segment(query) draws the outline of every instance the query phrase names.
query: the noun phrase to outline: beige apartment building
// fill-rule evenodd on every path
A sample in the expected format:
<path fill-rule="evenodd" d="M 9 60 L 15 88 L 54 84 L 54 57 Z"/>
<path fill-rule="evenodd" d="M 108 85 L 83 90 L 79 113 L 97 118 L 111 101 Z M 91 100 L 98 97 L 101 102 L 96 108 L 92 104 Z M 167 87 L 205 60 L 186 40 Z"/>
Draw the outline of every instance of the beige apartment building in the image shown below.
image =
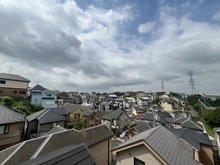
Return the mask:
<path fill-rule="evenodd" d="M 0 96 L 14 96 L 26 98 L 27 96 L 28 83 L 31 81 L 21 76 L 13 74 L 4 73 L 0 73 Z"/>

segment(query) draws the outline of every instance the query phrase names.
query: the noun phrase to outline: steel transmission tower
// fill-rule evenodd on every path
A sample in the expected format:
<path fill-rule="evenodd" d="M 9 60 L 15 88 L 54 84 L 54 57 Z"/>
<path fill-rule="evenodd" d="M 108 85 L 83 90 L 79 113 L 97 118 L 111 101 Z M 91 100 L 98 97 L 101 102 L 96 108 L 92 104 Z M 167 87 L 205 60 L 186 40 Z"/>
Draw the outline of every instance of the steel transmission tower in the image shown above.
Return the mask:
<path fill-rule="evenodd" d="M 188 73 L 189 78 L 188 82 L 191 88 L 192 92 L 192 94 L 195 94 L 196 90 L 195 85 L 195 80 L 193 78 L 193 73 L 194 72 L 190 71 Z"/>
<path fill-rule="evenodd" d="M 162 92 L 164 92 L 164 82 L 162 80 L 161 84 L 162 86 Z"/>

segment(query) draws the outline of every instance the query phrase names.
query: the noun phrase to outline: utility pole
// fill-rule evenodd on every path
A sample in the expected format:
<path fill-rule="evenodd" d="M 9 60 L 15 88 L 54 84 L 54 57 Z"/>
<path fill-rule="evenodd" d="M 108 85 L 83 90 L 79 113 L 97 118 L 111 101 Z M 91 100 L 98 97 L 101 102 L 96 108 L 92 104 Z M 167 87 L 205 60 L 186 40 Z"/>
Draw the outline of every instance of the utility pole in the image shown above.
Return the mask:
<path fill-rule="evenodd" d="M 195 85 L 195 80 L 193 78 L 193 73 L 194 72 L 190 71 L 188 73 L 189 78 L 188 82 L 191 88 L 192 92 L 192 94 L 195 94 L 196 90 Z"/>

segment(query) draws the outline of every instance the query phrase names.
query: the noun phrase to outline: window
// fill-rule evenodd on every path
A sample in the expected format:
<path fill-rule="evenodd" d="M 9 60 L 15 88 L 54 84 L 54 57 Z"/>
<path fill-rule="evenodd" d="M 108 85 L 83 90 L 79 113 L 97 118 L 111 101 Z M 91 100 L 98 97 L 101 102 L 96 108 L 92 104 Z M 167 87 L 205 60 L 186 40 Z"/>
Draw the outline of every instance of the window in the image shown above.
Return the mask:
<path fill-rule="evenodd" d="M 25 94 L 27 92 L 23 91 L 19 91 L 19 94 Z"/>
<path fill-rule="evenodd" d="M 7 134 L 9 131 L 9 124 L 5 125 L 1 125 L 0 128 L 0 135 L 3 134 Z"/>
<path fill-rule="evenodd" d="M 0 84 L 6 84 L 6 81 L 4 80 L 0 80 Z"/>
<path fill-rule="evenodd" d="M 80 118 L 80 114 L 75 114 L 75 119 Z"/>
<path fill-rule="evenodd" d="M 145 165 L 145 162 L 142 161 L 134 157 L 134 165 Z"/>
<path fill-rule="evenodd" d="M 3 93 L 2 89 L 1 91 L 0 89 L 0 93 Z"/>
<path fill-rule="evenodd" d="M 14 94 L 17 94 L 17 91 L 14 91 Z"/>
<path fill-rule="evenodd" d="M 92 114 L 90 117 L 90 120 L 94 120 L 92 119 L 94 118 Z"/>

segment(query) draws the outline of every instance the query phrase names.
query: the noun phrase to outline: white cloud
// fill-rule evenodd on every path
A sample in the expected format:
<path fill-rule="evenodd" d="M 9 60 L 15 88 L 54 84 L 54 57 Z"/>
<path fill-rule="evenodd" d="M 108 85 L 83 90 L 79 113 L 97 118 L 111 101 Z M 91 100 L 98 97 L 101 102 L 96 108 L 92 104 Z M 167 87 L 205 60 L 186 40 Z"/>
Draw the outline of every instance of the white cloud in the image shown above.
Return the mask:
<path fill-rule="evenodd" d="M 218 73 L 220 61 L 219 57 L 220 49 L 220 38 L 216 37 L 220 33 L 220 29 L 219 25 L 206 22 L 198 22 L 190 18 L 190 15 L 177 17 L 178 10 L 164 6 L 160 7 L 158 13 L 158 20 L 154 22 L 148 22 L 139 26 L 138 32 L 143 34 L 147 33 L 154 32 L 153 39 L 146 40 L 142 35 L 139 39 L 136 34 L 129 33 L 124 30 L 128 27 L 131 22 L 136 19 L 133 15 L 133 7 L 126 5 L 110 9 L 103 9 L 93 6 L 89 6 L 83 10 L 79 8 L 74 1 L 67 1 L 63 4 L 57 4 L 54 0 L 46 1 L 43 0 L 14 3 L 13 0 L 0 1 L 0 17 L 5 19 L 0 19 L 0 63 L 5 65 L 0 66 L 1 72 L 8 72 L 10 66 L 13 66 L 12 73 L 21 75 L 30 79 L 32 87 L 38 80 L 44 87 L 68 90 L 91 91 L 92 90 L 98 91 L 133 90 L 157 91 L 161 90 L 161 80 L 164 80 L 165 90 L 184 91 L 189 91 L 187 80 L 187 70 L 193 70 L 196 74 L 196 87 L 201 91 L 211 91 L 205 86 L 217 82 Z M 219 87 L 215 85 L 212 91 L 220 91 Z"/>
<path fill-rule="evenodd" d="M 220 21 L 220 11 L 219 11 L 213 15 L 212 19 L 218 21 Z"/>
<path fill-rule="evenodd" d="M 156 22 L 147 22 L 149 23 L 141 24 L 140 24 L 138 28 L 138 32 L 144 34 L 149 33 L 154 30 L 154 28 L 156 24 Z"/>

